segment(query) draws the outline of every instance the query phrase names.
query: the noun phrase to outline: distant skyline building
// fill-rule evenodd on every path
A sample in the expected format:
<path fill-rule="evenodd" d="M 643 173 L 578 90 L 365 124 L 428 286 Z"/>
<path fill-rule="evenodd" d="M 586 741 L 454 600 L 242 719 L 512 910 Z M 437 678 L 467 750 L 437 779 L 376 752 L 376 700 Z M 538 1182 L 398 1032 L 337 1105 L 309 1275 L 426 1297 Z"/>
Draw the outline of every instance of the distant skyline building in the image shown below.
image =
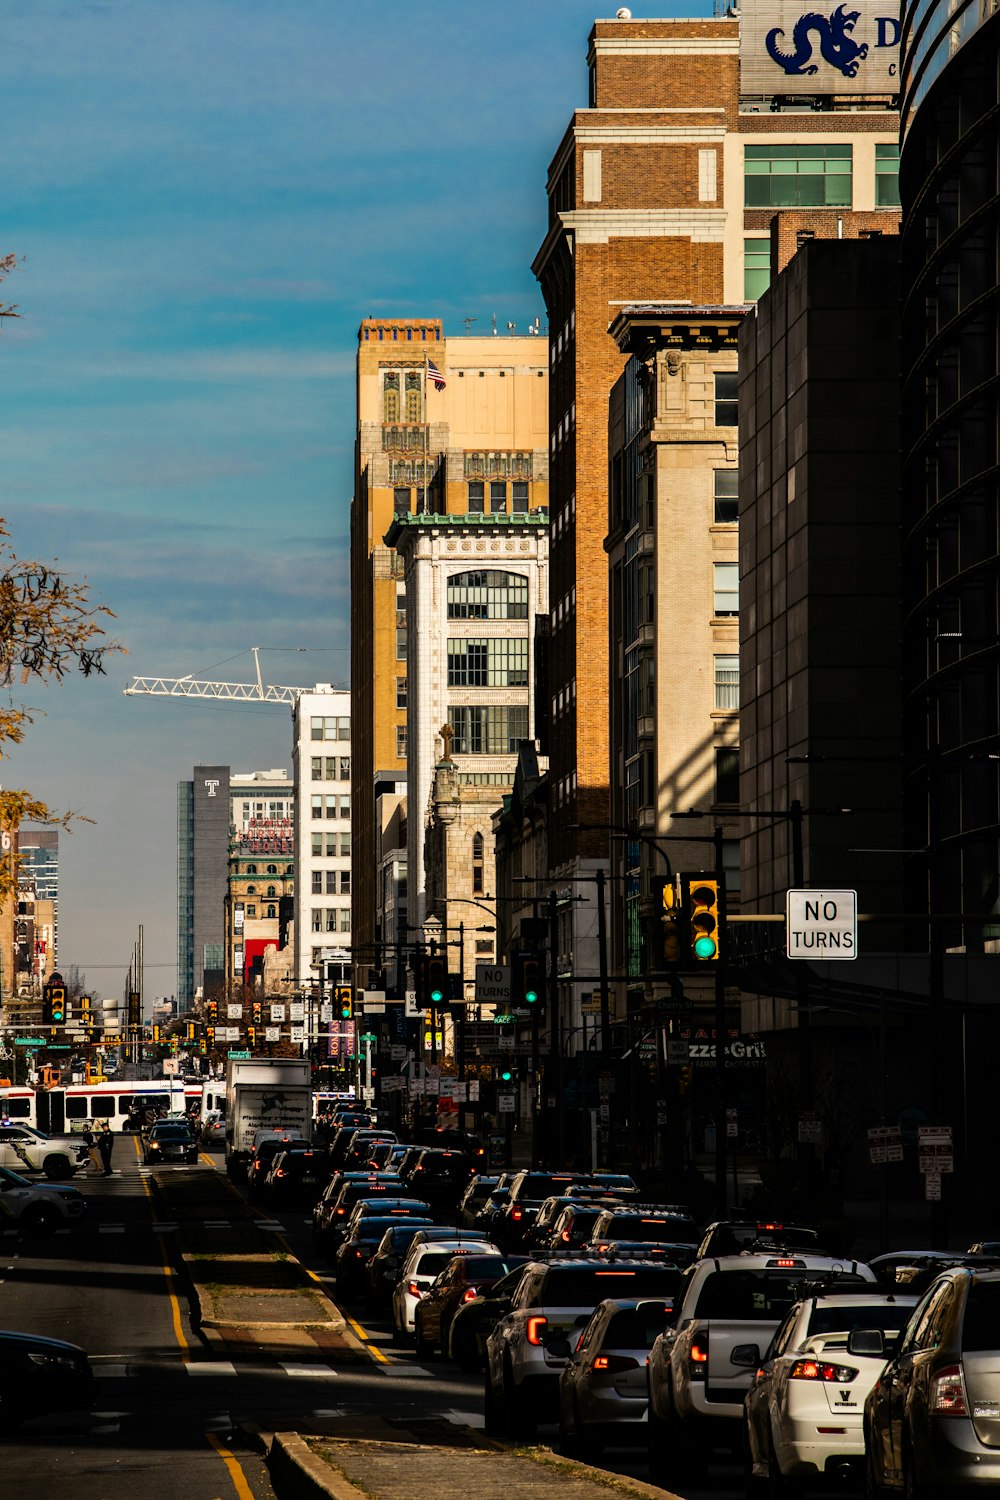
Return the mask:
<path fill-rule="evenodd" d="M 306 988 L 322 979 L 325 990 L 331 963 L 348 974 L 352 951 L 352 756 L 350 691 L 319 683 L 314 689 L 300 693 L 293 712 L 294 800 L 294 835 L 296 851 L 294 987 Z"/>
<path fill-rule="evenodd" d="M 59 877 L 59 833 L 57 829 L 39 828 L 27 824 L 20 827 L 18 839 L 18 886 L 30 883 L 33 887 L 36 899 L 52 902 L 52 950 L 50 967 L 58 967 Z"/>
<path fill-rule="evenodd" d="M 230 830 L 244 831 L 254 819 L 292 819 L 293 785 L 283 768 L 262 772 L 232 773 L 228 765 L 194 766 L 192 780 L 178 782 L 178 914 L 177 993 L 179 1013 L 185 1013 L 208 986 L 219 995 L 224 994 L 226 938 L 225 906 L 228 887 Z"/>

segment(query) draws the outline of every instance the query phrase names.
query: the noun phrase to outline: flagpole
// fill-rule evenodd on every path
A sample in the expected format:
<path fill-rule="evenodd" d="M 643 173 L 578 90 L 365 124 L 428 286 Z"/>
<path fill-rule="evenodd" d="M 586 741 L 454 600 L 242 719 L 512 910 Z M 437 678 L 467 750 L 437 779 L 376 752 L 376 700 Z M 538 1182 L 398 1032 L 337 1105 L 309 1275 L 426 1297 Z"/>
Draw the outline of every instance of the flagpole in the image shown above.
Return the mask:
<path fill-rule="evenodd" d="M 425 441 L 423 475 L 423 512 L 427 514 L 427 470 L 429 462 L 429 357 L 425 346 L 424 350 L 425 370 L 425 377 L 423 394 L 424 398 L 424 413 Z"/>

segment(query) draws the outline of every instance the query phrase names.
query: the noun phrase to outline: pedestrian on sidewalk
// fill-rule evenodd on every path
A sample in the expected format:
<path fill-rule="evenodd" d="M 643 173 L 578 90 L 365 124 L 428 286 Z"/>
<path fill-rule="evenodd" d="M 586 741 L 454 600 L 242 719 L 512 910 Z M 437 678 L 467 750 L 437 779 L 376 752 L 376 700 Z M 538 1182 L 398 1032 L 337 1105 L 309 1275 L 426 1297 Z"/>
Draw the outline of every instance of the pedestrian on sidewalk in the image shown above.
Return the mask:
<path fill-rule="evenodd" d="M 91 1125 L 88 1121 L 82 1133 L 81 1161 L 89 1159 L 91 1166 L 86 1175 L 101 1175 L 103 1171 L 103 1164 L 98 1150 L 97 1142 Z"/>
<path fill-rule="evenodd" d="M 97 1147 L 102 1163 L 104 1177 L 113 1175 L 111 1164 L 114 1142 L 113 1133 L 109 1123 L 106 1119 L 102 1123 L 97 1141 Z"/>

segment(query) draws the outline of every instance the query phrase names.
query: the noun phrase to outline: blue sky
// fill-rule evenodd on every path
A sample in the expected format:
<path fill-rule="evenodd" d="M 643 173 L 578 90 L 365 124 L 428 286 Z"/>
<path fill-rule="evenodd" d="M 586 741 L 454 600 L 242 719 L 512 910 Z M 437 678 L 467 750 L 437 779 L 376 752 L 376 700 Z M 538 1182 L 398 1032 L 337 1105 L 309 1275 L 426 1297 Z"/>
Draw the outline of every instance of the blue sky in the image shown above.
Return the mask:
<path fill-rule="evenodd" d="M 287 710 L 125 698 L 121 691 L 132 674 L 251 676 L 250 645 L 262 645 L 265 675 L 279 683 L 348 682 L 348 520 L 352 481 L 354 361 L 358 323 L 367 314 L 440 316 L 451 335 L 475 316 L 475 333 L 545 314 L 529 265 L 546 229 L 545 172 L 574 107 L 586 105 L 586 53 L 594 0 L 510 0 L 491 6 L 381 0 L 6 0 L 0 74 L 5 120 L 0 253 L 15 251 L 24 263 L 0 291 L 23 315 L 0 333 L 0 506 L 20 555 L 55 559 L 116 612 L 115 633 L 130 653 L 111 662 L 107 678 L 24 692 L 37 717 L 25 744 L 0 767 L 0 779 L 95 819 L 61 840 L 61 965 L 79 964 L 96 994 L 119 995 L 140 922 L 145 934 L 147 997 L 175 992 L 176 784 L 197 763 L 229 763 L 238 771 L 292 765 Z M 632 11 L 634 15 L 705 14 L 705 1 Z"/>

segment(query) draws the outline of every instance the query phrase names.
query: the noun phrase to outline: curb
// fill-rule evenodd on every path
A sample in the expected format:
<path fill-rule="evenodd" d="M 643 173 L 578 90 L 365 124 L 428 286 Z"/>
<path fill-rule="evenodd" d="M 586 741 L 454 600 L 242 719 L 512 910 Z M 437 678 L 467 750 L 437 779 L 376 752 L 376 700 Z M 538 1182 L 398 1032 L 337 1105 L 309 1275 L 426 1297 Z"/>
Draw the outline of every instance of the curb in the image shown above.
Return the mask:
<path fill-rule="evenodd" d="M 370 1496 L 358 1488 L 336 1469 L 314 1455 L 305 1441 L 295 1433 L 275 1433 L 267 1455 L 267 1469 L 276 1493 L 284 1500 L 359 1500 L 371 1500 Z"/>

